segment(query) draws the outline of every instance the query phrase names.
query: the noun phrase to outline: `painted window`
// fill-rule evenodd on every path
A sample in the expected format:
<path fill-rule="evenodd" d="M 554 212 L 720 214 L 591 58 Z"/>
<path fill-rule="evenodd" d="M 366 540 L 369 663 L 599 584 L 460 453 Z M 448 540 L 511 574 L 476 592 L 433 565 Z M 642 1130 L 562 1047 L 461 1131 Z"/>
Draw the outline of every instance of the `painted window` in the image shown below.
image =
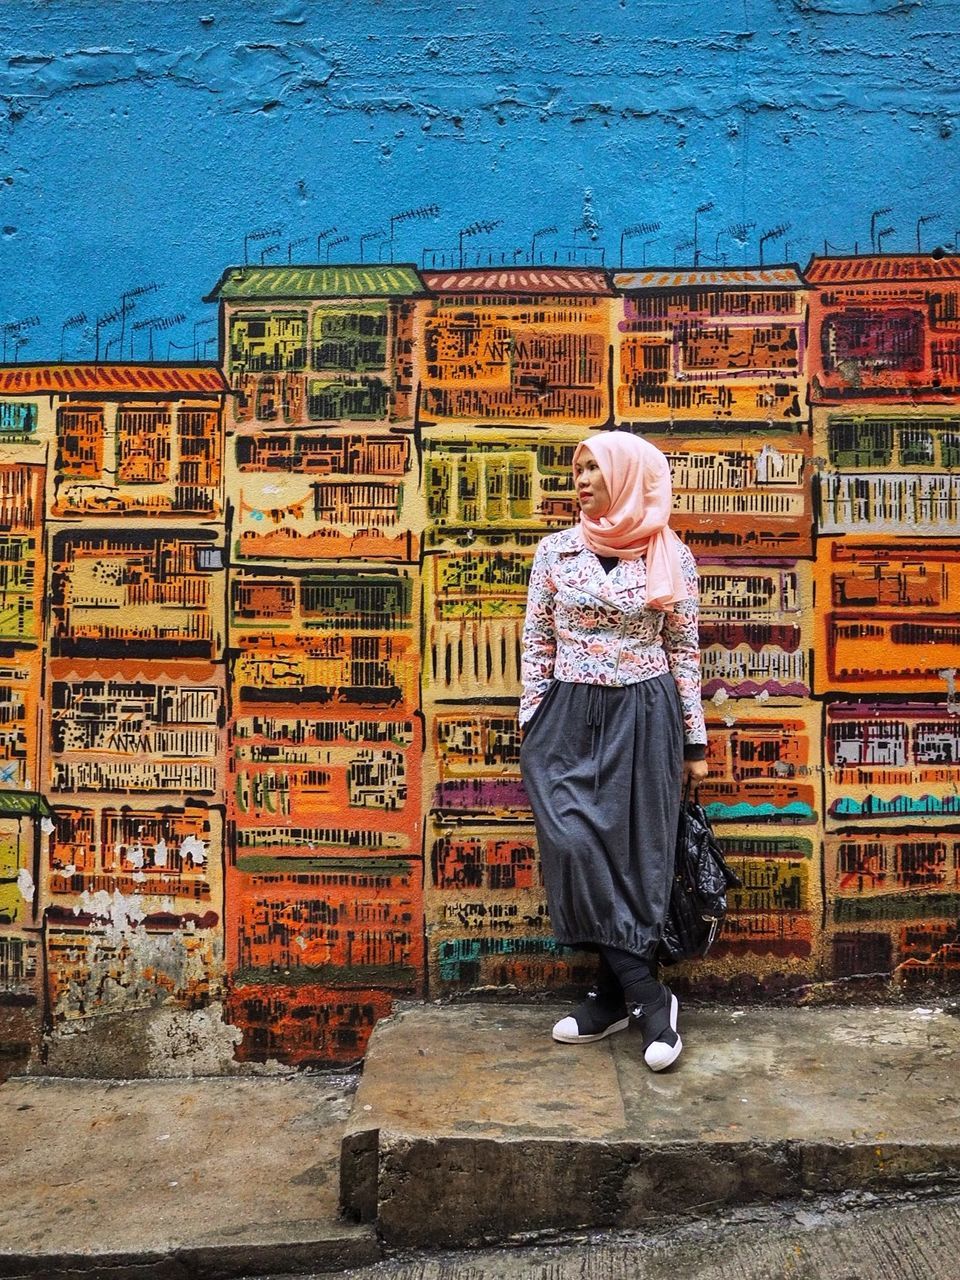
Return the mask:
<path fill-rule="evenodd" d="M 84 406 L 76 405 L 61 407 L 57 413 L 58 456 L 57 469 L 62 475 L 77 478 L 100 478 L 103 466 L 104 413 L 102 406 Z"/>
<path fill-rule="evenodd" d="M 118 458 L 118 478 L 121 483 L 161 483 L 169 477 L 171 453 L 171 419 L 168 409 L 144 409 L 120 408 L 117 417 Z"/>
<path fill-rule="evenodd" d="M 0 433 L 6 436 L 15 435 L 30 435 L 36 430 L 37 422 L 37 413 L 36 406 L 31 403 L 9 402 L 0 402 Z"/>
<path fill-rule="evenodd" d="M 307 323 L 305 312 L 279 312 L 277 313 L 237 314 L 232 317 L 230 325 L 230 367 L 232 372 L 267 372 L 302 371 L 306 366 L 306 345 Z"/>
<path fill-rule="evenodd" d="M 313 321 L 311 363 L 312 369 L 360 373 L 384 370 L 387 362 L 387 342 L 388 326 L 386 305 L 363 308 L 322 308 L 315 313 Z"/>

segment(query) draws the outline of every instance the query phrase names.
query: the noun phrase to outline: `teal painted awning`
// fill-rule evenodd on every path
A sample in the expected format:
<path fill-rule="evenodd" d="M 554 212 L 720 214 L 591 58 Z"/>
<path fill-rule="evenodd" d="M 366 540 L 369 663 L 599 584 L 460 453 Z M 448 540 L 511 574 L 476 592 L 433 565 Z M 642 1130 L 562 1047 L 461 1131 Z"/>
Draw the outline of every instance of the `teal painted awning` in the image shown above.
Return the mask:
<path fill-rule="evenodd" d="M 284 299 L 353 298 L 387 298 L 425 295 L 426 289 L 416 269 L 408 265 L 257 266 L 246 265 L 226 269 L 218 283 L 204 301 L 229 300 L 271 301 Z"/>
<path fill-rule="evenodd" d="M 0 790 L 0 817 L 18 817 L 22 816 L 43 817 L 53 817 L 53 811 L 43 796 L 39 793 L 24 791 L 6 791 Z"/>

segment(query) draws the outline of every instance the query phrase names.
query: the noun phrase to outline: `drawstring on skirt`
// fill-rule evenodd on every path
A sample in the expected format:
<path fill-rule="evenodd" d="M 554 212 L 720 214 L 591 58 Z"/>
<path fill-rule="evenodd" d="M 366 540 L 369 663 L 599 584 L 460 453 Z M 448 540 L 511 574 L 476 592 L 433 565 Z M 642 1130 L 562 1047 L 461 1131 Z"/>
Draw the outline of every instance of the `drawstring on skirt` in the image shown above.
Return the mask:
<path fill-rule="evenodd" d="M 594 763 L 594 798 L 598 796 L 599 790 L 601 764 L 603 757 L 603 742 L 605 722 L 605 708 L 604 687 L 597 684 L 590 684 L 586 712 L 586 723 L 591 729 L 591 753 Z"/>

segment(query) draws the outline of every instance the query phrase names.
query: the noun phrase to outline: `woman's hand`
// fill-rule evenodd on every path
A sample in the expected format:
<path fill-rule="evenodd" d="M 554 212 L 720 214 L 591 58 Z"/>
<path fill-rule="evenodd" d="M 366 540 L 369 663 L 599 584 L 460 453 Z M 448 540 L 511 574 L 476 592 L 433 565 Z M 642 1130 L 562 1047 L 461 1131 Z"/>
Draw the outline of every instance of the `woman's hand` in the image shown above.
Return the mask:
<path fill-rule="evenodd" d="M 707 777 L 709 772 L 709 767 L 706 760 L 685 760 L 683 768 L 683 781 L 684 785 L 689 784 L 693 785 L 701 781 Z"/>

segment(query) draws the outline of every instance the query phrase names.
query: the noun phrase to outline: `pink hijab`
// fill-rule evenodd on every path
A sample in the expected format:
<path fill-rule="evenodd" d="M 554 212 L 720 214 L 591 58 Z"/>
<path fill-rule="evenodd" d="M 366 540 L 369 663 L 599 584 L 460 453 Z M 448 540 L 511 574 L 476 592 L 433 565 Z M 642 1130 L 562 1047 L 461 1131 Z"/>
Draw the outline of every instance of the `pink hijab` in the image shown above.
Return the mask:
<path fill-rule="evenodd" d="M 672 503 L 672 487 L 669 465 L 664 455 L 645 439 L 621 431 L 608 431 L 580 442 L 572 459 L 575 467 L 582 450 L 589 449 L 597 462 L 611 498 L 607 512 L 596 520 L 581 512 L 580 526 L 585 545 L 597 555 L 629 559 L 646 558 L 648 605 L 669 612 L 673 604 L 688 597 L 680 560 L 681 540 L 669 526 Z"/>

